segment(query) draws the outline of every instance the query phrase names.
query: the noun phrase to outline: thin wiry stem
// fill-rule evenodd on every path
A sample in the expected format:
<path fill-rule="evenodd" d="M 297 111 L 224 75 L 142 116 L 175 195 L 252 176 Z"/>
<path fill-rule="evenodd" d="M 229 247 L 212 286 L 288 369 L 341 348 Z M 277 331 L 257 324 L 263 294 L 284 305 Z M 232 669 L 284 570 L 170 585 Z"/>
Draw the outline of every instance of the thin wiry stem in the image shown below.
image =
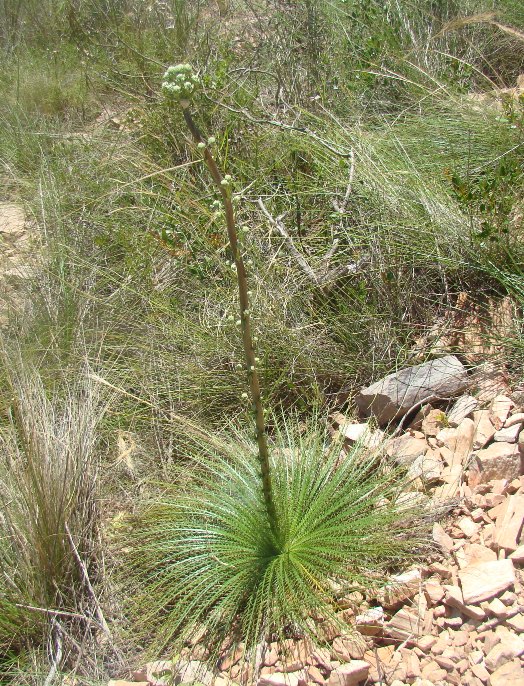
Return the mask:
<path fill-rule="evenodd" d="M 189 103 L 184 101 L 181 104 L 185 121 L 196 144 L 203 142 L 206 146 L 203 151 L 205 163 L 216 185 L 220 192 L 225 211 L 226 223 L 230 247 L 236 270 L 240 309 L 240 319 L 244 351 L 247 367 L 247 372 L 255 416 L 257 444 L 261 471 L 264 499 L 272 532 L 278 542 L 278 530 L 276 509 L 274 503 L 269 454 L 263 404 L 262 404 L 260 383 L 256 365 L 256 358 L 252 334 L 250 307 L 248 291 L 247 274 L 238 241 L 234 211 L 230 188 L 222 183 L 224 179 L 209 149 L 189 110 Z"/>

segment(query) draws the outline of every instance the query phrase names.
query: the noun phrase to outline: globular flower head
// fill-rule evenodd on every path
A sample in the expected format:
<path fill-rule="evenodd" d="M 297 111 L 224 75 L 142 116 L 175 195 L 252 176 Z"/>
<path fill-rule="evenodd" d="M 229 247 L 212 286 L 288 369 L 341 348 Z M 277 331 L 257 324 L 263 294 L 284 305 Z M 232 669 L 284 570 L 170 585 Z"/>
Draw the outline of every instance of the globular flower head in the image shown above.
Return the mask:
<path fill-rule="evenodd" d="M 193 67 L 189 64 L 179 64 L 168 67 L 163 77 L 162 90 L 166 97 L 172 100 L 179 102 L 183 100 L 190 100 L 193 96 L 200 83 L 200 78 L 193 71 Z"/>

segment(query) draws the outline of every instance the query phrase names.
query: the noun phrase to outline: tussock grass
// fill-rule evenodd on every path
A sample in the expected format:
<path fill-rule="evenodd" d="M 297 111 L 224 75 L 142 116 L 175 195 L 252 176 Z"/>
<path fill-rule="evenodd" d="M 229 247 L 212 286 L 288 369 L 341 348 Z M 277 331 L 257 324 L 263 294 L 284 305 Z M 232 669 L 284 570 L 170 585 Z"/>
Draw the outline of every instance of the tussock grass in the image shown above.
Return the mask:
<path fill-rule="evenodd" d="M 255 444 L 247 435 L 235 433 L 192 445 L 190 471 L 176 471 L 159 498 L 143 506 L 136 518 L 132 518 L 125 544 L 127 552 L 126 577 L 130 571 L 136 585 L 133 616 L 146 635 L 154 621 L 153 651 L 160 651 L 168 647 L 176 652 L 204 633 L 210 661 L 216 659 L 222 644 L 246 641 L 246 659 L 253 659 L 253 650 L 262 639 L 282 640 L 288 635 L 304 635 L 314 642 L 324 642 L 319 616 L 338 625 L 343 621 L 337 613 L 337 598 L 353 590 L 363 590 L 371 596 L 382 586 L 391 570 L 413 561 L 428 550 L 427 526 L 420 511 L 396 502 L 404 487 L 401 474 L 358 446 L 348 456 L 341 456 L 338 441 L 328 446 L 322 423 L 314 422 L 301 430 L 292 420 L 279 424 L 270 450 L 274 498 L 279 534 L 272 533 L 264 503 Z M 218 439 L 224 448 L 215 447 Z"/>
<path fill-rule="evenodd" d="M 68 644 L 67 637 L 77 634 L 86 639 L 85 630 L 92 630 L 93 617 L 96 618 L 96 604 L 88 575 L 96 582 L 95 552 L 98 520 L 96 502 L 98 457 L 96 428 L 105 409 L 96 388 L 81 376 L 75 383 L 55 391 L 54 397 L 50 398 L 37 372 L 11 349 L 11 358 L 4 357 L 3 370 L 7 377 L 10 400 L 8 418 L 1 431 L 0 476 L 0 558 L 2 573 L 0 580 L 0 650 L 22 650 L 49 635 L 52 654 L 60 642 L 60 653 L 64 656 L 76 653 L 75 640 Z"/>

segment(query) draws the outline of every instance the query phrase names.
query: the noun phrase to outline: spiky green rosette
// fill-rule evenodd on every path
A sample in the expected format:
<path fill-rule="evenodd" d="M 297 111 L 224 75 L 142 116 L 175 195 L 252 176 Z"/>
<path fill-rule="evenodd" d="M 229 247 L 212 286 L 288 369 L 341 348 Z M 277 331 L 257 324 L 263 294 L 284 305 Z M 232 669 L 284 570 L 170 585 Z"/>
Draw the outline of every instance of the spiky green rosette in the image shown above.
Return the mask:
<path fill-rule="evenodd" d="M 256 445 L 242 435 L 223 442 L 223 449 L 201 444 L 188 482 L 186 466 L 183 480 L 168 489 L 164 498 L 141 512 L 128 542 L 130 567 L 138 590 L 136 615 L 141 621 L 147 637 L 155 639 L 155 652 L 170 647 L 177 652 L 200 636 L 212 662 L 226 642 L 246 644 L 246 659 L 251 659 L 260 640 L 282 640 L 291 635 L 304 635 L 316 643 L 322 643 L 328 621 L 344 631 L 351 631 L 338 612 L 337 597 L 346 590 L 376 589 L 385 581 L 389 569 L 403 567 L 420 554 L 427 533 L 417 519 L 419 512 L 396 503 L 403 485 L 399 472 L 388 470 L 360 447 L 341 459 L 339 443 L 326 450 L 326 435 L 314 428 L 304 435 L 283 423 L 271 451 L 274 499 L 279 525 L 279 540 L 275 540 L 264 504 Z"/>

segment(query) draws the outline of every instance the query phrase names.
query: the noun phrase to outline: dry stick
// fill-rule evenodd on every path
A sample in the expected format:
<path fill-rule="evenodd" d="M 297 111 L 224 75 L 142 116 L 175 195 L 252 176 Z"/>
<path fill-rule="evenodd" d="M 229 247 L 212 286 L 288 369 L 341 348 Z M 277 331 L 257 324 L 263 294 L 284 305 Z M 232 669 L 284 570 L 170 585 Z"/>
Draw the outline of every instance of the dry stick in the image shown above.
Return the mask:
<path fill-rule="evenodd" d="M 276 228 L 285 241 L 290 253 L 295 259 L 302 270 L 315 285 L 325 287 L 329 282 L 346 275 L 356 273 L 368 259 L 367 255 L 357 261 L 341 266 L 336 266 L 330 269 L 329 263 L 336 253 L 339 243 L 337 239 L 334 240 L 332 245 L 322 260 L 322 267 L 323 271 L 320 273 L 316 273 L 296 247 L 292 238 L 287 231 L 282 220 L 285 215 L 280 215 L 275 218 L 270 213 L 260 197 L 257 202 L 262 211 L 269 221 L 272 226 Z"/>
<path fill-rule="evenodd" d="M 231 250 L 236 269 L 240 309 L 240 318 L 244 351 L 251 394 L 255 411 L 256 435 L 261 470 L 263 493 L 271 530 L 277 540 L 279 539 L 276 512 L 274 504 L 270 464 L 264 413 L 261 398 L 261 392 L 251 329 L 247 276 L 242 256 L 239 247 L 230 187 L 221 184 L 224 179 L 210 151 L 189 110 L 189 101 L 182 101 L 181 105 L 185 121 L 196 144 L 202 143 L 206 145 L 203 152 L 206 165 L 214 181 L 220 192 L 225 211 L 227 230 Z"/>
<path fill-rule="evenodd" d="M 53 618 L 52 623 L 52 630 L 50 640 L 51 641 L 54 634 L 55 637 L 55 646 L 54 655 L 51 668 L 44 682 L 44 686 L 50 686 L 54 680 L 59 666 L 62 659 L 63 650 L 62 645 L 62 638 L 60 625 Z"/>
<path fill-rule="evenodd" d="M 112 640 L 112 636 L 93 588 L 89 578 L 87 567 L 79 554 L 67 524 L 65 522 L 65 528 L 74 556 L 78 563 L 82 573 L 85 582 L 92 599 L 95 606 L 95 612 L 99 623 L 103 631 L 110 640 Z"/>
<path fill-rule="evenodd" d="M 318 283 L 319 280 L 317 275 L 296 247 L 293 240 L 285 228 L 282 222 L 283 214 L 275 218 L 269 213 L 261 198 L 258 199 L 258 204 L 264 214 L 267 218 L 271 225 L 275 227 L 286 242 L 288 248 L 302 269 L 314 283 Z"/>

